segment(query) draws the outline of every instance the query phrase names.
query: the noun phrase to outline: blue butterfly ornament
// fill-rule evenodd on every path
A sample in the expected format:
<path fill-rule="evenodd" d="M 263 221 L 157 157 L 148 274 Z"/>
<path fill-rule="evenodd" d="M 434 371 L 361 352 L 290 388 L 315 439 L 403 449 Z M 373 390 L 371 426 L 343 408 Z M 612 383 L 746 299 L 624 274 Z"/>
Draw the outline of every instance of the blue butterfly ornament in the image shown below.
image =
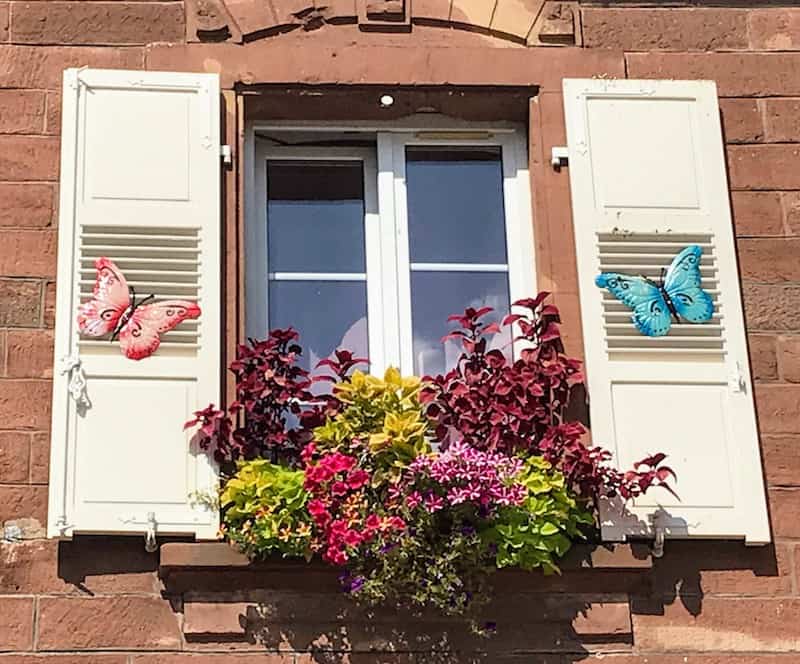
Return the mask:
<path fill-rule="evenodd" d="M 701 274 L 699 268 L 702 251 L 700 246 L 690 245 L 678 253 L 658 282 L 642 276 L 632 276 L 615 273 L 602 273 L 595 278 L 596 285 L 606 289 L 625 305 L 633 310 L 632 320 L 639 332 L 652 338 L 667 335 L 673 321 L 678 324 L 682 320 L 693 323 L 701 323 L 710 320 L 714 312 L 714 301 L 701 287 Z"/>

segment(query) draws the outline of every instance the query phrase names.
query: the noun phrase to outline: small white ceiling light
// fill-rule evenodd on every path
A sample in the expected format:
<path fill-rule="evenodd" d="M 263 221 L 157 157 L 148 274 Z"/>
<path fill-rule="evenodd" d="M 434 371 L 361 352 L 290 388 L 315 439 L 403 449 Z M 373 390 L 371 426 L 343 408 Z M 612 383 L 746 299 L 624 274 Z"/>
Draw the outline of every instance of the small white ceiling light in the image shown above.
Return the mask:
<path fill-rule="evenodd" d="M 392 106 L 395 102 L 393 95 L 385 94 L 381 96 L 379 101 L 381 106 L 384 108 L 388 108 Z"/>

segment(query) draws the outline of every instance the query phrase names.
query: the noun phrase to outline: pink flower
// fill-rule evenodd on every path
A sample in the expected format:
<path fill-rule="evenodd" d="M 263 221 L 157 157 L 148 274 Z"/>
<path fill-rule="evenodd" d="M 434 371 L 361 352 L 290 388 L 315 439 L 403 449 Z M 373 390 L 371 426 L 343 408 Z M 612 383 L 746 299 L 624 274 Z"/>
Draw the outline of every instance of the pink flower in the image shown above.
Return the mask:
<path fill-rule="evenodd" d="M 361 543 L 363 539 L 361 534 L 357 531 L 352 529 L 345 532 L 343 538 L 344 543 L 348 546 L 352 547 L 356 547 Z"/>
<path fill-rule="evenodd" d="M 381 526 L 381 530 L 385 532 L 393 530 L 396 531 L 401 531 L 405 529 L 406 525 L 405 521 L 402 518 L 395 516 L 391 517 L 384 517 Z"/>
<path fill-rule="evenodd" d="M 348 486 L 345 482 L 337 481 L 332 484 L 331 489 L 332 496 L 341 497 L 348 493 Z"/>
<path fill-rule="evenodd" d="M 365 528 L 369 531 L 374 531 L 380 528 L 381 523 L 381 519 L 375 514 L 370 514 L 365 521 Z"/>
<path fill-rule="evenodd" d="M 307 507 L 308 511 L 312 516 L 316 516 L 320 515 L 324 513 L 328 513 L 328 508 L 322 500 L 318 499 L 313 499 L 308 502 Z"/>
<path fill-rule="evenodd" d="M 335 473 L 349 471 L 356 463 L 356 458 L 339 453 L 335 453 L 327 458 L 329 468 Z"/>
<path fill-rule="evenodd" d="M 444 502 L 443 498 L 432 493 L 425 497 L 424 504 L 426 510 L 432 513 L 436 512 L 444 508 Z"/>
<path fill-rule="evenodd" d="M 358 469 L 350 472 L 347 479 L 347 483 L 350 488 L 356 490 L 367 484 L 370 478 L 369 474 L 364 469 Z"/>
<path fill-rule="evenodd" d="M 301 460 L 307 465 L 316 451 L 316 447 L 314 443 L 310 441 L 303 449 L 301 453 Z"/>
<path fill-rule="evenodd" d="M 413 491 L 407 496 L 406 501 L 407 506 L 411 509 L 415 509 L 421 502 L 422 498 L 421 494 L 417 491 Z"/>

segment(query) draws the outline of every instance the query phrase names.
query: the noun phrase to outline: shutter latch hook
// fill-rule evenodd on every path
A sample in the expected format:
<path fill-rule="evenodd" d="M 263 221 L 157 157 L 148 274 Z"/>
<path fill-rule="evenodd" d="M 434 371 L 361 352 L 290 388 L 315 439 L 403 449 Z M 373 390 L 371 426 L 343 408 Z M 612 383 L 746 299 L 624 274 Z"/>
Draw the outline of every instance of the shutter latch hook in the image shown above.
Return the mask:
<path fill-rule="evenodd" d="M 154 512 L 147 512 L 147 528 L 145 532 L 145 548 L 146 552 L 151 553 L 155 552 L 158 548 L 156 537 L 156 532 L 157 524 Z"/>
<path fill-rule="evenodd" d="M 81 360 L 77 355 L 69 355 L 61 358 L 59 372 L 60 374 L 69 376 L 68 390 L 71 396 L 76 402 L 79 409 L 88 409 L 91 405 L 87 392 L 87 383 Z"/>

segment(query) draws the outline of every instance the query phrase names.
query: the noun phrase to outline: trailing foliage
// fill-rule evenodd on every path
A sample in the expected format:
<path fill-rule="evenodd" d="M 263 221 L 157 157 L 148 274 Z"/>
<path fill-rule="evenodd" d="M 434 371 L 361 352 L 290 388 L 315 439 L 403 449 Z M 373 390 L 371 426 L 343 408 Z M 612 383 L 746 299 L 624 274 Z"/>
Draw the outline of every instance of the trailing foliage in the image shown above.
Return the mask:
<path fill-rule="evenodd" d="M 673 476 L 660 453 L 644 459 L 625 472 L 612 468 L 608 450 L 584 444 L 585 427 L 570 418 L 570 404 L 583 384 L 582 363 L 563 354 L 557 311 L 542 295 L 513 303 L 518 312 L 504 318 L 522 349 L 513 361 L 489 344 L 489 337 L 502 331 L 501 325 L 481 322 L 491 309 L 471 309 L 449 319 L 459 326 L 444 339 L 459 341 L 463 350 L 455 367 L 443 376 L 403 377 L 392 368 L 381 379 L 355 369 L 364 361 L 341 349 L 319 364 L 330 373 L 313 379 L 296 363 L 301 351 L 294 330 L 275 330 L 266 341 L 251 341 L 231 366 L 237 380 L 237 400 L 226 414 L 212 407 L 195 414 L 201 442 L 223 462 L 238 460 L 238 469 L 221 494 L 225 535 L 255 559 L 273 554 L 309 557 L 315 555 L 340 568 L 343 587 L 354 598 L 367 604 L 389 604 L 469 617 L 473 625 L 488 598 L 490 574 L 503 566 L 558 572 L 558 561 L 576 541 L 592 535 L 599 498 L 618 495 L 627 500 L 659 486 L 671 491 L 667 481 Z M 333 383 L 330 394 L 311 394 L 314 381 Z"/>
<path fill-rule="evenodd" d="M 464 314 L 449 317 L 461 327 L 443 338 L 460 341 L 463 351 L 455 367 L 443 376 L 425 377 L 426 385 L 419 397 L 426 407 L 426 413 L 435 423 L 435 438 L 444 445 L 456 438 L 475 448 L 494 450 L 507 454 L 541 455 L 563 473 L 569 486 L 584 499 L 594 500 L 599 497 L 619 494 L 626 499 L 639 495 L 651 486 L 664 485 L 673 472 L 668 468 L 658 468 L 665 456 L 658 455 L 642 460 L 626 473 L 620 473 L 608 465 L 611 455 L 603 448 L 586 446 L 582 439 L 587 430 L 579 423 L 567 421 L 568 408 L 576 389 L 583 386 L 582 362 L 564 355 L 560 334 L 558 309 L 545 303 L 548 293 L 540 293 L 537 297 L 517 301 L 512 304 L 525 312 L 506 316 L 502 325 L 516 330 L 514 341 L 525 346 L 516 361 L 511 361 L 498 349 L 487 350 L 487 335 L 499 332 L 497 323 L 486 325 L 480 321 L 491 309 L 467 309 Z"/>
<path fill-rule="evenodd" d="M 525 498 L 520 504 L 502 509 L 489 528 L 482 532 L 483 539 L 495 547 L 497 568 L 518 567 L 529 570 L 540 567 L 547 573 L 558 572 L 557 559 L 565 555 L 574 541 L 585 538 L 584 531 L 594 524 L 594 516 L 568 489 L 563 474 L 553 469 L 549 462 L 540 457 L 533 456 L 526 459 L 522 472 L 515 479 L 525 490 Z"/>
<path fill-rule="evenodd" d="M 312 382 L 307 371 L 297 364 L 302 351 L 297 342 L 298 333 L 291 328 L 272 330 L 266 340 L 251 339 L 245 344 L 239 346 L 236 360 L 229 366 L 236 379 L 236 398 L 226 413 L 212 405 L 195 413 L 195 419 L 186 423 L 186 427 L 198 427 L 199 441 L 202 448 L 210 450 L 218 463 L 263 457 L 296 465 L 303 445 L 310 440 L 311 428 L 324 421 L 326 414 L 336 410 L 336 400 L 313 395 L 310 389 Z M 299 425 L 288 428 L 287 422 L 299 419 Z"/>
<path fill-rule="evenodd" d="M 225 507 L 222 532 L 252 558 L 258 558 L 276 552 L 286 556 L 301 556 L 310 558 L 312 550 L 312 521 L 307 509 L 308 495 L 304 488 L 305 474 L 300 470 L 293 470 L 263 459 L 239 462 L 236 475 L 227 482 L 219 500 Z"/>

